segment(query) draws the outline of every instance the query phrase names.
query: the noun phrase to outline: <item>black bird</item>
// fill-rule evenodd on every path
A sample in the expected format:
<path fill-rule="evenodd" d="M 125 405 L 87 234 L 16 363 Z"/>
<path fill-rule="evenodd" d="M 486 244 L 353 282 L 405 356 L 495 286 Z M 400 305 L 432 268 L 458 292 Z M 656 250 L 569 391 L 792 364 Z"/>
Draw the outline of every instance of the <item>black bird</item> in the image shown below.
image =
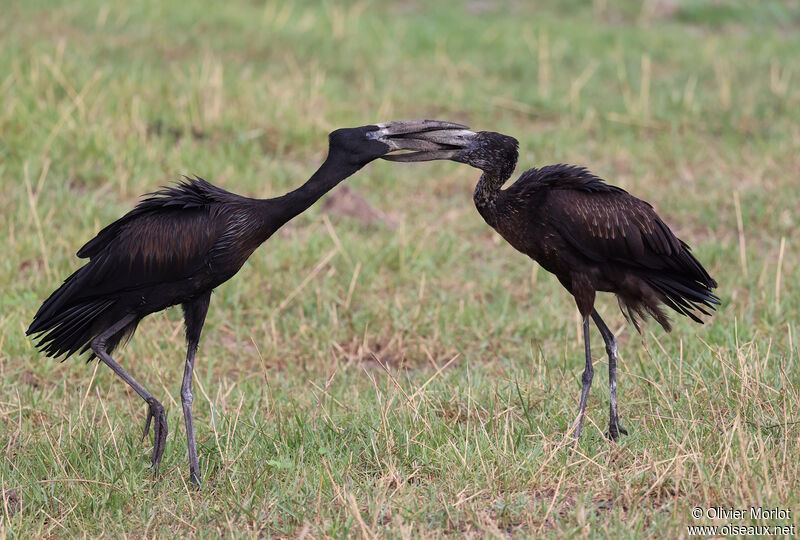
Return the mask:
<path fill-rule="evenodd" d="M 187 433 L 191 481 L 199 484 L 200 476 L 192 418 L 192 375 L 196 353 L 212 290 L 235 275 L 255 249 L 287 222 L 305 210 L 332 188 L 370 162 L 393 150 L 434 150 L 445 146 L 413 139 L 414 135 L 433 130 L 465 127 L 458 124 L 425 120 L 414 120 L 335 130 L 329 136 L 329 152 L 324 162 L 304 185 L 280 197 L 262 200 L 249 198 L 228 192 L 197 177 L 150 194 L 131 211 L 103 229 L 77 252 L 78 257 L 88 259 L 87 263 L 70 276 L 40 307 L 26 333 L 38 337 L 37 347 L 52 358 L 90 352 L 89 360 L 97 356 L 138 393 L 149 406 L 143 440 L 154 420 L 153 468 L 157 470 L 163 453 L 168 429 L 163 405 L 110 356 L 118 344 L 132 335 L 141 318 L 179 303 L 183 310 L 188 348 L 181 390 L 181 398 Z"/>
<path fill-rule="evenodd" d="M 718 285 L 692 253 L 689 246 L 674 235 L 650 204 L 631 195 L 621 188 L 607 184 L 584 168 L 562 164 L 527 170 L 507 189 L 501 189 L 515 169 L 518 156 L 518 141 L 500 133 L 462 130 L 443 130 L 420 135 L 422 139 L 451 146 L 445 149 L 388 155 L 384 159 L 404 162 L 446 159 L 467 164 L 484 171 L 474 191 L 474 202 L 483 219 L 517 250 L 527 255 L 557 277 L 560 282 L 573 296 L 583 320 L 585 360 L 579 409 L 574 434 L 576 440 L 580 436 L 586 404 L 593 377 L 588 318 L 593 320 L 604 340 L 609 361 L 610 414 L 608 436 L 613 440 L 628 432 L 621 427 L 617 411 L 616 381 L 617 341 L 594 307 L 595 296 L 598 291 L 614 293 L 625 316 L 640 330 L 639 320 L 650 314 L 667 332 L 671 330 L 670 321 L 662 309 L 663 305 L 702 324 L 701 315 L 709 315 L 720 302 L 713 291 Z"/>

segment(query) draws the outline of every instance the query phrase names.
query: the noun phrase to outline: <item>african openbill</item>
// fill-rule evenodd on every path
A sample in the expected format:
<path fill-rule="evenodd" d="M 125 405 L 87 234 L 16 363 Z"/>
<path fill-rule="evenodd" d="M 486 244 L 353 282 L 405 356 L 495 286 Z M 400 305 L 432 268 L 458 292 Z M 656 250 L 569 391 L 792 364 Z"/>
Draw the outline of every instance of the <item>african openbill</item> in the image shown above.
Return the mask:
<path fill-rule="evenodd" d="M 593 306 L 597 291 L 614 293 L 625 316 L 640 330 L 638 320 L 649 314 L 667 331 L 671 330 L 670 321 L 662 309 L 662 304 L 702 324 L 699 314 L 710 315 L 720 301 L 712 291 L 718 285 L 693 255 L 689 246 L 674 235 L 650 204 L 631 195 L 621 188 L 607 184 L 584 168 L 562 164 L 530 169 L 505 190 L 501 188 L 515 170 L 518 154 L 518 140 L 498 133 L 461 130 L 444 130 L 421 135 L 421 139 L 446 144 L 451 148 L 383 156 L 386 160 L 407 162 L 445 159 L 467 164 L 484 171 L 474 191 L 474 202 L 483 219 L 517 250 L 527 255 L 555 276 L 573 296 L 583 320 L 585 360 L 579 409 L 574 434 L 576 440 L 580 436 L 586 404 L 593 377 L 588 318 L 593 320 L 604 340 L 609 361 L 610 412 L 608 435 L 613 441 L 626 432 L 620 425 L 617 409 L 616 382 L 617 340 Z"/>
<path fill-rule="evenodd" d="M 37 347 L 52 358 L 90 352 L 89 360 L 97 356 L 138 393 L 149 406 L 143 440 L 154 420 L 153 468 L 157 470 L 163 453 L 168 429 L 163 405 L 110 356 L 117 345 L 132 334 L 143 317 L 179 303 L 183 310 L 188 348 L 181 388 L 181 398 L 187 434 L 191 481 L 199 484 L 200 476 L 192 417 L 192 376 L 196 353 L 212 290 L 235 275 L 255 249 L 287 222 L 305 210 L 332 188 L 370 162 L 394 150 L 431 150 L 444 147 L 438 144 L 414 139 L 414 135 L 433 130 L 463 128 L 460 124 L 425 120 L 414 120 L 335 130 L 329 136 L 329 151 L 324 163 L 302 186 L 280 197 L 262 200 L 245 197 L 228 192 L 197 177 L 150 194 L 131 211 L 103 229 L 77 252 L 79 258 L 88 258 L 88 262 L 69 277 L 41 306 L 26 333 L 39 337 Z"/>

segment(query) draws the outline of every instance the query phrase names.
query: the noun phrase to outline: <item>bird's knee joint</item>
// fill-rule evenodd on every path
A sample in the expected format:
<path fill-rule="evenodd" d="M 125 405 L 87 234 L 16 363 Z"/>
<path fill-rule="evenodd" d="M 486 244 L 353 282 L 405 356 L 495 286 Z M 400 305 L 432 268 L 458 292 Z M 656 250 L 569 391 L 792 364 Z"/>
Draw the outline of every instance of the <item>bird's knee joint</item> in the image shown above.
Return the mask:
<path fill-rule="evenodd" d="M 105 340 L 99 338 L 95 338 L 90 344 L 90 347 L 94 353 L 98 356 L 105 352 L 106 346 Z"/>
<path fill-rule="evenodd" d="M 584 371 L 582 376 L 582 380 L 583 384 L 588 384 L 592 382 L 594 370 L 591 366 L 587 366 L 587 367 Z"/>
<path fill-rule="evenodd" d="M 609 356 L 616 357 L 618 350 L 618 344 L 616 338 L 612 336 L 606 343 L 606 351 Z"/>
<path fill-rule="evenodd" d="M 183 403 L 186 404 L 191 405 L 193 401 L 193 395 L 190 389 L 183 389 L 181 392 L 181 398 Z"/>

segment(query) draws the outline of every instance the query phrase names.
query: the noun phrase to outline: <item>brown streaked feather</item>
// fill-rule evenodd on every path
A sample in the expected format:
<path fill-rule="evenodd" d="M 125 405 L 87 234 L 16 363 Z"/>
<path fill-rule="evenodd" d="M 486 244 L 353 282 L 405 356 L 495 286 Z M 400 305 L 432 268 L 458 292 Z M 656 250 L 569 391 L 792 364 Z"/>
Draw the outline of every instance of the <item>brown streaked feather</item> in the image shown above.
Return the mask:
<path fill-rule="evenodd" d="M 215 223 L 207 219 L 208 210 L 201 208 L 165 210 L 157 214 L 141 215 L 126 223 L 116 231 L 116 238 L 91 257 L 82 287 L 94 295 L 105 294 L 179 280 L 192 275 L 202 268 L 221 231 L 214 228 Z"/>
<path fill-rule="evenodd" d="M 202 211 L 193 210 L 176 212 L 169 216 L 158 215 L 144 216 L 136 220 L 136 227 L 125 227 L 118 236 L 119 247 L 114 255 L 120 258 L 120 263 L 127 257 L 131 270 L 139 263 L 148 274 L 165 265 L 173 265 L 172 270 L 179 274 L 182 267 L 192 267 L 211 250 L 217 236 L 211 221 L 204 218 Z"/>
<path fill-rule="evenodd" d="M 586 300 L 589 296 L 576 288 L 576 276 L 587 276 L 594 289 L 616 293 L 624 311 L 639 329 L 637 317 L 653 316 L 667 331 L 671 325 L 661 306 L 666 306 L 698 322 L 702 322 L 698 314 L 710 314 L 720 302 L 712 290 L 718 285 L 692 254 L 690 247 L 676 237 L 649 203 L 632 196 L 620 188 L 609 185 L 583 168 L 566 165 L 555 165 L 527 171 L 507 190 L 498 192 L 498 199 L 503 201 L 502 211 L 484 216 L 516 248 L 529 255 L 558 277 L 575 297 L 582 314 L 588 309 Z"/>
<path fill-rule="evenodd" d="M 134 209 L 104 228 L 91 240 L 78 250 L 77 256 L 81 258 L 90 258 L 99 253 L 117 238 L 124 228 L 128 227 L 131 222 L 148 216 L 161 215 L 175 215 L 177 211 L 182 210 L 188 211 L 205 208 L 209 208 L 216 203 L 247 203 L 253 200 L 235 194 L 213 185 L 198 177 L 192 178 L 184 177 L 184 181 L 148 194 Z"/>
<path fill-rule="evenodd" d="M 556 190 L 547 194 L 546 207 L 543 211 L 547 213 L 549 223 L 577 250 L 586 257 L 597 263 L 611 261 L 653 270 L 679 269 L 678 261 L 674 261 L 670 258 L 681 250 L 680 242 L 663 222 L 650 205 L 626 193 L 596 193 L 568 190 Z"/>

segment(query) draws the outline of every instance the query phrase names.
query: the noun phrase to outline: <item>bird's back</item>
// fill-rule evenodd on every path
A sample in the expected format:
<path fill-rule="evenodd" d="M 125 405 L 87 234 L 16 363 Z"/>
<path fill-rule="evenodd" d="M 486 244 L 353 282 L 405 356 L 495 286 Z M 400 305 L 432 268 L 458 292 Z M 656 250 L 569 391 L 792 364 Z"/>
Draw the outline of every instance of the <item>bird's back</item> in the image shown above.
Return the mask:
<path fill-rule="evenodd" d="M 497 229 L 515 247 L 534 258 L 546 269 L 556 274 L 569 290 L 578 278 L 596 290 L 616 293 L 631 318 L 648 312 L 669 330 L 669 321 L 659 308 L 660 302 L 700 323 L 697 312 L 706 313 L 720 302 L 711 290 L 718 285 L 691 252 L 689 246 L 675 235 L 648 203 L 631 195 L 621 188 L 607 184 L 583 168 L 566 165 L 555 165 L 526 171 L 502 196 L 505 207 Z"/>
<path fill-rule="evenodd" d="M 41 306 L 26 333 L 40 335 L 39 347 L 50 356 L 69 355 L 87 350 L 90 341 L 105 327 L 130 312 L 139 317 L 185 301 L 198 293 L 209 289 L 233 275 L 249 253 L 245 254 L 242 261 L 227 260 L 224 268 L 214 268 L 212 262 L 216 251 L 223 249 L 235 215 L 235 203 L 245 199 L 219 189 L 199 178 L 151 194 L 128 213 L 103 229 L 78 251 L 78 257 L 89 259 L 87 263 L 71 275 Z"/>

